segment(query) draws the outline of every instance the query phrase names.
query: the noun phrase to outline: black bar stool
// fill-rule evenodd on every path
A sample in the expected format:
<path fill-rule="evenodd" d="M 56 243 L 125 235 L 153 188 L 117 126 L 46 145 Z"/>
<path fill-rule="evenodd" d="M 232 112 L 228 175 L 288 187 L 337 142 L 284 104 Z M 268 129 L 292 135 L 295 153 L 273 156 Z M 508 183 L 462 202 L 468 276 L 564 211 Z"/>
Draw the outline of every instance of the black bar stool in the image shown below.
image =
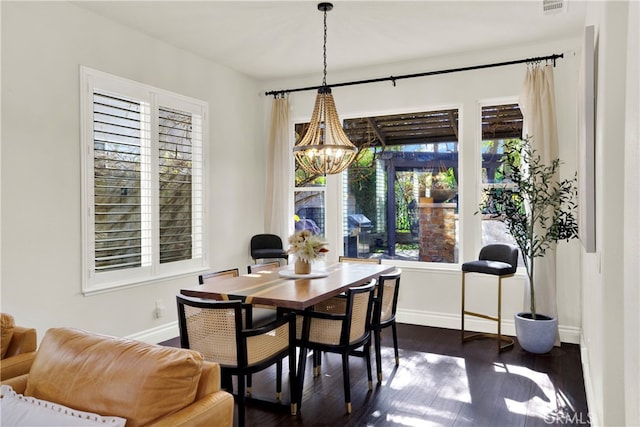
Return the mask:
<path fill-rule="evenodd" d="M 462 293 L 461 338 L 463 342 L 478 338 L 497 338 L 498 342 L 498 350 L 502 351 L 513 348 L 514 343 L 513 339 L 507 336 L 503 336 L 501 332 L 501 307 L 502 279 L 511 277 L 516 273 L 519 252 L 518 248 L 512 245 L 504 244 L 493 244 L 485 246 L 481 249 L 478 260 L 469 262 L 463 263 L 462 268 Z M 498 307 L 497 316 L 494 316 L 465 310 L 465 278 L 467 273 L 478 273 L 492 275 L 498 277 Z M 489 333 L 478 333 L 466 334 L 465 329 L 465 315 L 477 317 L 497 322 L 497 334 Z"/>

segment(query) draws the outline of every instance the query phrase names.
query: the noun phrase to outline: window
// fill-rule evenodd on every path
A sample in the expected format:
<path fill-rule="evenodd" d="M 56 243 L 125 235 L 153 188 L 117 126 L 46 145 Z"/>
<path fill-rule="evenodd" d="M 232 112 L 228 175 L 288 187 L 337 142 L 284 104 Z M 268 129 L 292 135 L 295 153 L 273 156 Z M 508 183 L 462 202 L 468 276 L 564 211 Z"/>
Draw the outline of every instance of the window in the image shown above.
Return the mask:
<path fill-rule="evenodd" d="M 504 167 L 501 160 L 503 153 L 504 141 L 511 139 L 520 139 L 522 134 L 523 117 L 518 104 L 506 104 L 502 105 L 490 105 L 482 107 L 482 175 L 481 198 L 484 197 L 485 190 L 496 185 L 509 186 L 509 182 L 505 181 Z M 502 243 L 515 244 L 515 241 L 506 228 L 503 222 L 486 214 L 482 214 L 482 246 L 495 243 Z M 520 257 L 519 265 L 523 265 L 522 257 Z"/>
<path fill-rule="evenodd" d="M 331 213 L 338 209 L 338 222 L 341 214 L 342 228 L 336 234 L 330 229 L 328 238 L 342 239 L 343 254 L 352 257 L 426 262 L 442 265 L 460 263 L 460 239 L 469 247 L 494 243 L 513 243 L 513 239 L 499 219 L 478 213 L 473 223 L 467 223 L 465 236 L 460 236 L 459 150 L 462 143 L 481 166 L 481 190 L 497 185 L 506 185 L 501 159 L 505 140 L 521 137 L 523 117 L 517 103 L 509 101 L 499 102 L 493 101 L 481 103 L 481 149 L 475 150 L 473 145 L 478 143 L 473 135 L 462 142 L 459 138 L 459 109 L 455 108 L 347 119 L 342 122 L 345 132 L 359 150 L 356 159 L 336 182 L 332 178 L 309 176 L 296 165 L 295 212 L 300 220 L 296 228 L 311 227 L 325 236 L 326 208 Z M 480 196 L 467 199 L 466 208 L 471 213 L 478 211 Z M 342 194 L 341 207 L 332 206 L 334 190 Z M 306 124 L 295 124 L 296 139 L 304 134 Z M 471 230 L 481 224 L 481 243 L 476 240 L 480 234 Z"/>
<path fill-rule="evenodd" d="M 310 175 L 295 162 L 295 182 L 294 199 L 295 203 L 294 208 L 295 230 L 309 229 L 316 234 L 325 235 L 325 205 L 326 177 Z M 309 123 L 300 123 L 295 125 L 295 138 L 296 143 L 305 135 Z"/>
<path fill-rule="evenodd" d="M 83 204 L 86 212 L 83 216 L 84 256 L 83 293 L 184 274 L 204 267 L 204 237 L 206 228 L 204 210 L 204 133 L 207 128 L 207 103 L 82 67 L 81 71 L 83 171 Z"/>
<path fill-rule="evenodd" d="M 344 240 L 344 253 L 349 256 L 363 258 L 379 257 L 383 258 L 441 263 L 456 263 L 458 259 L 458 109 L 437 110 L 344 120 L 345 132 L 359 149 L 357 158 L 344 175 L 343 193 L 347 195 L 343 206 Z"/>

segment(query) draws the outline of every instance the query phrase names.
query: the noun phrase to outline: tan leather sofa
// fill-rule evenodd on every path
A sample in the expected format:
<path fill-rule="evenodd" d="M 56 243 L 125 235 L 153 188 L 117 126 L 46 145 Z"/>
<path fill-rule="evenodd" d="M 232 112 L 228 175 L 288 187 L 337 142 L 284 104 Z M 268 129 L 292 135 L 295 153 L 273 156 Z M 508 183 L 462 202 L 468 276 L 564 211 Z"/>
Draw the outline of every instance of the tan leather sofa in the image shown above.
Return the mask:
<path fill-rule="evenodd" d="M 37 343 L 37 334 L 35 329 L 23 327 L 15 325 L 14 319 L 11 315 L 4 313 L 0 313 L 1 341 L 1 346 L 2 350 L 0 364 L 0 382 L 4 380 L 28 373 L 34 359 L 36 353 Z"/>
<path fill-rule="evenodd" d="M 220 368 L 218 364 L 205 361 L 200 353 L 191 350 L 159 346 L 126 339 L 110 337 L 70 328 L 57 328 L 48 330 L 41 343 L 29 373 L 2 383 L 9 385 L 18 393 L 67 406 L 76 410 L 126 418 L 126 427 L 151 426 L 233 426 L 234 401 L 232 395 L 220 389 Z"/>

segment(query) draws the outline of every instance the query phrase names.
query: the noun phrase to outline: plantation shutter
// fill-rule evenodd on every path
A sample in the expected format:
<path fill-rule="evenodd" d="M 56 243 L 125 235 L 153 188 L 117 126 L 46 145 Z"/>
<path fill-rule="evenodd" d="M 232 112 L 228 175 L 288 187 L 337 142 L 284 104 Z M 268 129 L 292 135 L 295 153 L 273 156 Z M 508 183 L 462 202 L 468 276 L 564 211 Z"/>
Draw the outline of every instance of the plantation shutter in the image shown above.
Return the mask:
<path fill-rule="evenodd" d="M 182 276 L 200 271 L 206 266 L 205 163 L 208 106 L 206 102 L 86 68 L 81 66 L 82 144 L 83 263 L 86 267 L 83 282 L 83 293 L 101 292 L 107 289 L 153 282 L 162 279 Z"/>
<path fill-rule="evenodd" d="M 94 147 L 94 209 L 95 231 L 95 268 L 97 272 L 139 267 L 150 264 L 150 201 L 144 188 L 149 186 L 143 182 L 149 179 L 149 164 L 142 141 L 148 138 L 149 120 L 143 104 L 138 101 L 95 91 L 93 97 L 94 127 L 93 131 Z"/>
<path fill-rule="evenodd" d="M 192 255 L 192 168 L 193 164 L 192 139 L 192 117 L 190 113 L 164 107 L 159 108 L 159 200 L 160 218 L 159 222 L 160 244 L 160 263 L 191 259 Z"/>

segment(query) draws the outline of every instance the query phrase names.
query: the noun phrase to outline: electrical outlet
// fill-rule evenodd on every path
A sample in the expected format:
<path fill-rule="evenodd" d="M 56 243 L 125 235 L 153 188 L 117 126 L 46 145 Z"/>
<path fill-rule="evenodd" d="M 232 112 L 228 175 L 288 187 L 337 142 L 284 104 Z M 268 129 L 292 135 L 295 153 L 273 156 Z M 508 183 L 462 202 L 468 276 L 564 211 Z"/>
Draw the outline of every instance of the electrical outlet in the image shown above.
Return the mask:
<path fill-rule="evenodd" d="M 166 309 L 164 305 L 162 300 L 157 300 L 155 303 L 155 308 L 154 313 L 156 318 L 160 318 L 164 316 L 165 314 Z"/>

